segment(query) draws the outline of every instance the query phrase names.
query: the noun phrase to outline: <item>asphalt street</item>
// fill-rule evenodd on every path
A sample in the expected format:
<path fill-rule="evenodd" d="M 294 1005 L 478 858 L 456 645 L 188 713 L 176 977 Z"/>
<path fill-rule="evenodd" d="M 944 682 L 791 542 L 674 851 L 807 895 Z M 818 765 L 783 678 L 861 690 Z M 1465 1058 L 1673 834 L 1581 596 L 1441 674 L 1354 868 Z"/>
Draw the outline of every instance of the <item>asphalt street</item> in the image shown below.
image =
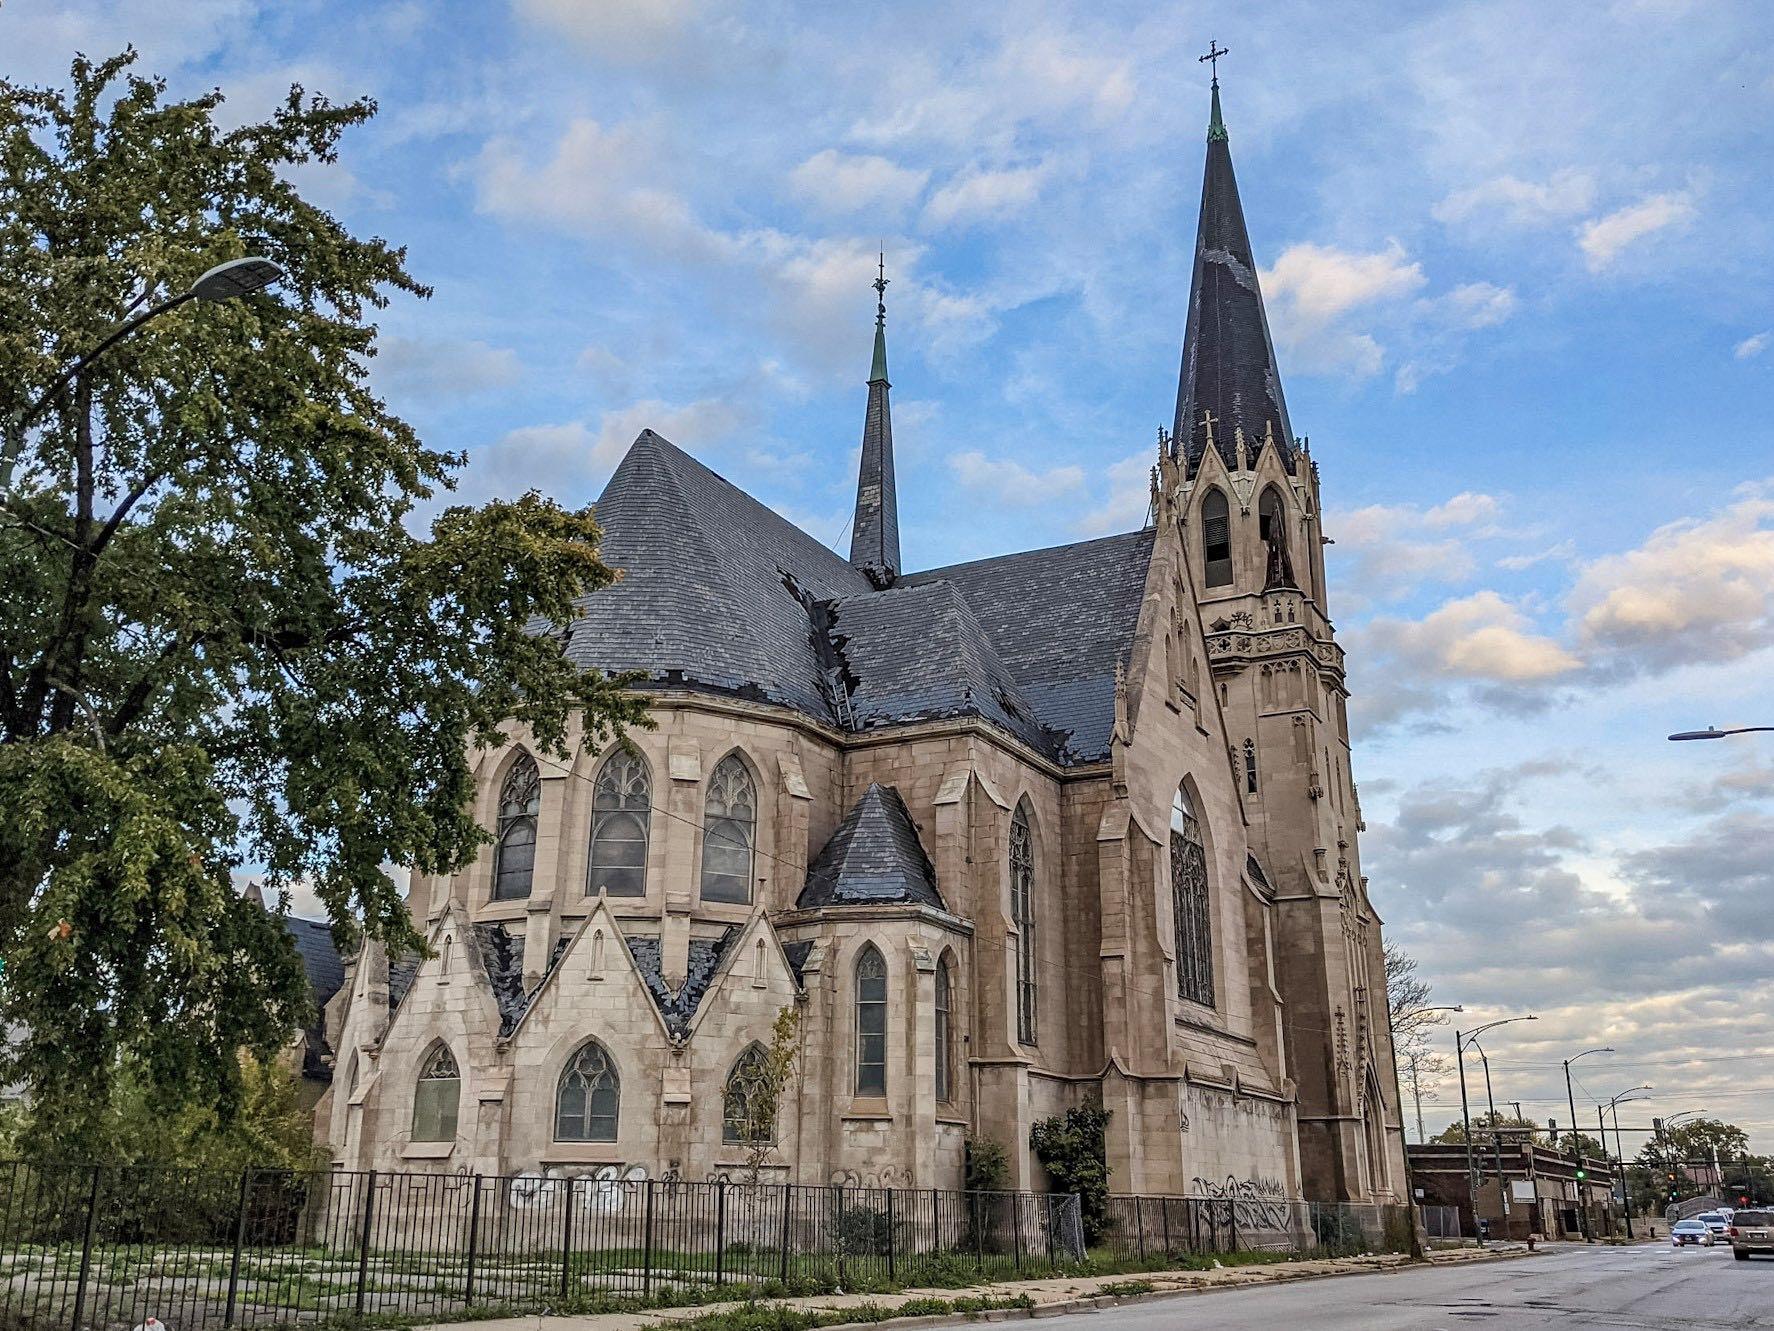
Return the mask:
<path fill-rule="evenodd" d="M 1300 1331 L 1452 1331 L 1456 1328 L 1626 1328 L 1665 1331 L 1774 1326 L 1774 1257 L 1735 1262 L 1728 1247 L 1672 1249 L 1665 1243 L 1623 1248 L 1561 1247 L 1537 1256 L 1487 1263 L 1411 1268 L 1401 1272 L 1303 1281 L 1210 1294 L 1190 1295 L 1043 1320 L 1042 1327 L 1102 1331 L 1167 1331 L 1171 1328 L 1296 1328 Z"/>

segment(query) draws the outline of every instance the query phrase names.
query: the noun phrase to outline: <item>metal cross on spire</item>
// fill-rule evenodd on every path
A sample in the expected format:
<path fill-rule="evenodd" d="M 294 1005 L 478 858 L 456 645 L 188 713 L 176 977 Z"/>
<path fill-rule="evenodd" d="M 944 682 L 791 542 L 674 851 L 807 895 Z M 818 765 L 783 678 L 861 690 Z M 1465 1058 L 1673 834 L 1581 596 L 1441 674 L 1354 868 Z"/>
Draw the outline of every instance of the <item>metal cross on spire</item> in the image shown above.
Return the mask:
<path fill-rule="evenodd" d="M 1208 53 L 1198 58 L 1198 63 L 1211 63 L 1213 87 L 1217 87 L 1217 59 L 1229 53 L 1226 48 L 1218 48 L 1216 40 L 1210 39 L 1210 49 Z"/>
<path fill-rule="evenodd" d="M 872 285 L 877 292 L 877 325 L 883 325 L 885 316 L 884 291 L 890 280 L 884 277 L 884 250 L 878 253 L 878 277 Z"/>

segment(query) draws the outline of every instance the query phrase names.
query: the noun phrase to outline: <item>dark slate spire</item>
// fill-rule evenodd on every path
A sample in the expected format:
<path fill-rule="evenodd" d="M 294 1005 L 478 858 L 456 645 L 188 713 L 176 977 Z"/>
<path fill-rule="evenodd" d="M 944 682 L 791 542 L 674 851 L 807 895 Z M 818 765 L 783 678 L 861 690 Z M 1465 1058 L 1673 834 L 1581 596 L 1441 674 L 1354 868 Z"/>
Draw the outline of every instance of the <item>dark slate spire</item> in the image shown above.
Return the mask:
<path fill-rule="evenodd" d="M 1230 468 L 1236 465 L 1236 436 L 1240 429 L 1253 462 L 1268 434 L 1274 437 L 1284 466 L 1293 469 L 1293 441 L 1232 164 L 1216 78 L 1213 83 L 1204 181 L 1174 427 L 1175 442 L 1191 474 L 1211 439 Z"/>
<path fill-rule="evenodd" d="M 946 909 L 937 888 L 933 866 L 923 848 L 907 808 L 896 788 L 871 782 L 808 868 L 806 881 L 797 901 L 798 910 L 834 905 L 888 903 L 919 904 Z"/>
<path fill-rule="evenodd" d="M 886 286 L 883 255 L 875 287 L 877 294 L 877 318 L 852 537 L 850 561 L 878 587 L 891 586 L 901 568 L 886 356 L 884 291 Z"/>

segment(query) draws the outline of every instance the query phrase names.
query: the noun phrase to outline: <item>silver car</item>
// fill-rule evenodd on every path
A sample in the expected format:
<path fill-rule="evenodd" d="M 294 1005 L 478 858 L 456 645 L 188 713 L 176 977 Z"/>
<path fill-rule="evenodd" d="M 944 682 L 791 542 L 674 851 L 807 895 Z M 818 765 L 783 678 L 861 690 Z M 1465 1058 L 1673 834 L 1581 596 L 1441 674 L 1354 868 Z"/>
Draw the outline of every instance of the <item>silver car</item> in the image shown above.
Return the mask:
<path fill-rule="evenodd" d="M 1678 1248 L 1685 1246 L 1712 1246 L 1714 1241 L 1711 1231 L 1701 1220 L 1690 1218 L 1676 1222 L 1670 1232 L 1671 1245 Z"/>
<path fill-rule="evenodd" d="M 1759 1209 L 1739 1209 L 1733 1215 L 1727 1230 L 1734 1257 L 1738 1260 L 1747 1260 L 1752 1253 L 1774 1254 L 1774 1211 Z"/>

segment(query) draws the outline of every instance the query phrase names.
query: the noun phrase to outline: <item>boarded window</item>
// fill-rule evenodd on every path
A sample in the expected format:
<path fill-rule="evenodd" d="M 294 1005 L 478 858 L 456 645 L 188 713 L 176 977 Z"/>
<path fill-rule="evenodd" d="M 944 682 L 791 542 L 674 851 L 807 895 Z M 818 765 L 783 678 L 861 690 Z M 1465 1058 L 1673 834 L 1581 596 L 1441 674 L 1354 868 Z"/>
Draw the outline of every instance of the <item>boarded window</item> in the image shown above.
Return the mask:
<path fill-rule="evenodd" d="M 861 1096 L 884 1096 L 886 1091 L 887 1015 L 887 972 L 883 955 L 870 943 L 864 947 L 857 961 L 855 994 L 856 1016 L 856 1068 L 855 1093 Z"/>
<path fill-rule="evenodd" d="M 644 896 L 650 812 L 650 779 L 646 765 L 638 756 L 619 751 L 604 764 L 594 786 L 588 895 L 603 891 L 612 896 Z"/>
<path fill-rule="evenodd" d="M 756 789 L 749 770 L 737 754 L 730 754 L 719 763 L 710 778 L 705 804 L 701 897 L 707 901 L 744 904 L 750 902 L 756 825 Z"/>
<path fill-rule="evenodd" d="M 1034 901 L 1035 855 L 1027 802 L 1019 802 L 1012 819 L 1009 850 L 1013 921 L 1017 930 L 1016 952 L 1018 1041 L 1027 1044 L 1036 1044 L 1038 1010 L 1036 964 L 1036 919 Z"/>
<path fill-rule="evenodd" d="M 540 803 L 539 771 L 535 762 L 528 754 L 520 754 L 507 773 L 501 789 L 498 817 L 493 897 L 502 900 L 528 897 L 531 891 Z"/>
<path fill-rule="evenodd" d="M 453 1142 L 456 1136 L 461 1082 L 458 1066 L 449 1048 L 441 1043 L 431 1049 L 422 1066 L 415 1088 L 410 1140 L 417 1142 Z"/>
<path fill-rule="evenodd" d="M 1202 507 L 1203 547 L 1205 566 L 1205 585 L 1210 588 L 1230 584 L 1233 580 L 1229 510 L 1228 500 L 1222 491 L 1214 488 L 1205 496 Z"/>
<path fill-rule="evenodd" d="M 619 1106 L 619 1076 L 605 1049 L 594 1040 L 581 1047 L 568 1062 L 558 1083 L 555 1137 L 556 1141 L 616 1141 L 618 1134 Z"/>
<path fill-rule="evenodd" d="M 1170 837 L 1171 870 L 1178 992 L 1181 998 L 1211 1007 L 1215 1003 L 1213 977 L 1211 921 L 1205 853 L 1198 819 L 1184 788 L 1179 787 L 1173 802 Z"/>

